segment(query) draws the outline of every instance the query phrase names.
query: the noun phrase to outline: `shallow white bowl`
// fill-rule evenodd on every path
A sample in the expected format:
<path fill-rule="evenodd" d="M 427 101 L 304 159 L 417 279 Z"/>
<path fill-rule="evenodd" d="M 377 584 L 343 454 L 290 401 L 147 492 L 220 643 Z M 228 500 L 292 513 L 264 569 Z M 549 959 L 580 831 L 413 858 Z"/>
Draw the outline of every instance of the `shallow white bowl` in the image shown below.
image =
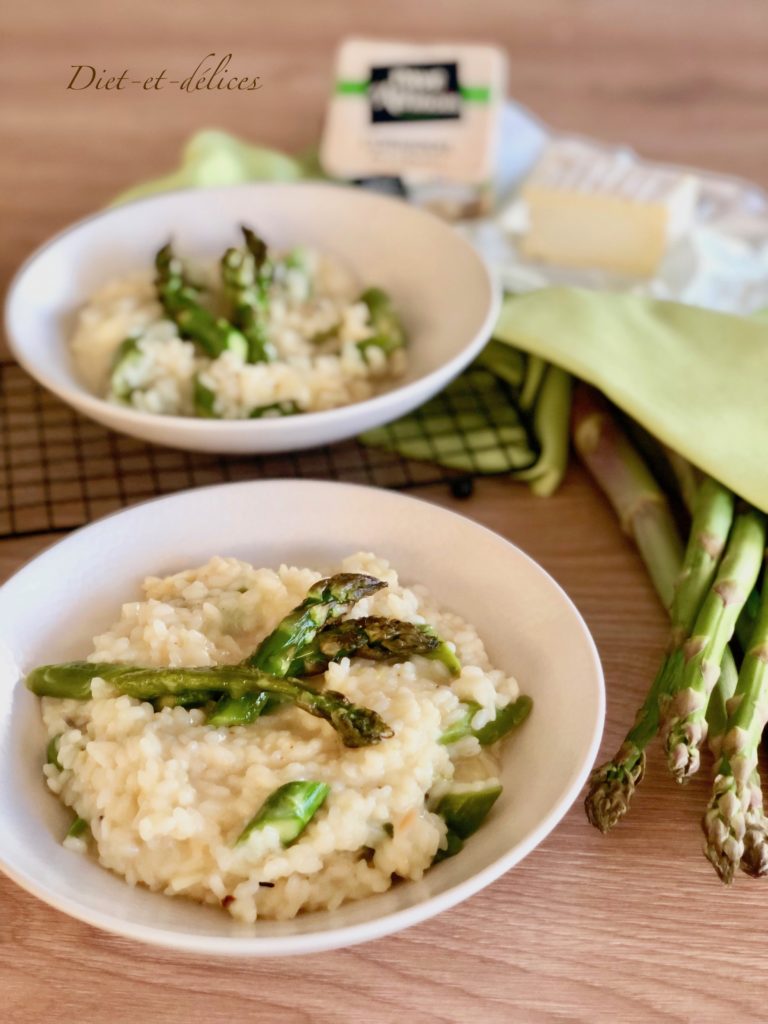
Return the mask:
<path fill-rule="evenodd" d="M 603 679 L 597 651 L 582 618 L 563 591 L 535 562 L 503 538 L 447 510 L 395 493 L 350 485 L 310 481 L 267 481 L 197 489 L 136 506 L 77 531 L 33 560 L 0 590 L 0 776 L 7 781 L 0 789 L 0 867 L 21 885 L 56 908 L 99 927 L 140 940 L 207 954 L 280 955 L 319 951 L 380 937 L 429 917 L 472 895 L 516 864 L 555 827 L 579 793 L 598 749 L 604 715 Z M 288 922 L 237 923 L 222 911 L 130 887 L 89 859 L 60 846 L 70 816 L 43 783 L 45 740 L 38 701 L 25 689 L 19 675 L 40 663 L 79 658 L 90 650 L 90 639 L 117 618 L 121 602 L 138 597 L 140 580 L 147 574 L 165 574 L 202 563 L 214 554 L 238 556 L 259 565 L 276 567 L 283 561 L 324 570 L 358 549 L 370 549 L 392 561 L 406 583 L 421 582 L 442 602 L 478 626 L 494 664 L 515 675 L 534 700 L 533 712 L 523 728 L 507 743 L 502 774 L 504 790 L 489 819 L 459 855 L 431 869 L 420 882 L 409 882 L 334 911 L 308 914 Z"/>
<path fill-rule="evenodd" d="M 115 430 L 159 444 L 192 450 L 226 453 L 264 453 L 306 448 L 347 438 L 401 416 L 433 396 L 462 371 L 487 341 L 498 313 L 499 295 L 480 256 L 456 231 L 433 215 L 391 198 L 358 189 L 317 183 L 313 184 L 254 184 L 168 193 L 102 212 L 65 230 L 31 256 L 12 281 L 6 304 L 6 328 L 12 351 L 23 367 L 39 382 L 82 413 Z M 90 392 L 78 378 L 68 347 L 77 310 L 98 287 L 116 276 L 152 266 L 156 250 L 171 237 L 179 253 L 217 259 L 228 246 L 239 243 L 239 224 L 251 224 L 270 244 L 282 249 L 304 244 L 337 257 L 357 275 L 362 285 L 378 285 L 392 294 L 409 336 L 409 363 L 406 375 L 369 400 L 331 410 L 275 419 L 224 421 L 150 414 L 109 403 Z"/>

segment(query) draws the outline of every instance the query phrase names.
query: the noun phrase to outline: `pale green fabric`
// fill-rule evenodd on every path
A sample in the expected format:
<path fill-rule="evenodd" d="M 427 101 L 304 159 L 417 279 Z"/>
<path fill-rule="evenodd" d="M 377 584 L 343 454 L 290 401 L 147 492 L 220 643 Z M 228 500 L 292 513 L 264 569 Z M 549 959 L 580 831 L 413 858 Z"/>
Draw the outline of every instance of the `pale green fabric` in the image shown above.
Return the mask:
<path fill-rule="evenodd" d="M 560 365 L 578 377 L 594 385 L 654 435 L 763 511 L 768 512 L 768 320 L 763 316 L 747 318 L 626 294 L 593 292 L 569 288 L 550 288 L 506 300 L 493 336 Z"/>
<path fill-rule="evenodd" d="M 165 176 L 142 183 L 120 194 L 112 203 L 118 204 L 165 191 L 186 188 L 238 184 L 258 180 L 281 181 L 295 181 L 305 176 L 305 168 L 301 162 L 276 151 L 254 145 L 222 131 L 204 130 L 195 134 L 184 147 L 180 166 Z"/>

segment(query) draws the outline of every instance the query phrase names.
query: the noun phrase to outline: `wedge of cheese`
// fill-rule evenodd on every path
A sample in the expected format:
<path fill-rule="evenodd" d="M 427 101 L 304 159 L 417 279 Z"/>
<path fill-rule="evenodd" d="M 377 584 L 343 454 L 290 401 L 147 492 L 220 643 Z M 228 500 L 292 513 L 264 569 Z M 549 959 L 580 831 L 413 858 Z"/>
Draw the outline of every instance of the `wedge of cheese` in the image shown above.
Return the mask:
<path fill-rule="evenodd" d="M 568 267 L 595 268 L 630 277 L 645 278 L 655 275 L 670 245 L 691 227 L 698 195 L 698 181 L 692 176 L 642 162 L 626 151 L 608 151 L 577 140 L 560 140 L 549 145 L 521 191 L 526 228 L 521 241 L 521 252 L 527 259 Z"/>

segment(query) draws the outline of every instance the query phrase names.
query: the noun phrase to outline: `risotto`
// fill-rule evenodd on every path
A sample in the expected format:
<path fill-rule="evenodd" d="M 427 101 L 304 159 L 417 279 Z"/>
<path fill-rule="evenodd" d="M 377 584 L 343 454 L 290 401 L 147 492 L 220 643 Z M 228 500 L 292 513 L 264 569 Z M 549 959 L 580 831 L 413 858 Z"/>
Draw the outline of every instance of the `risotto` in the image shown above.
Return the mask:
<path fill-rule="evenodd" d="M 91 390 L 111 402 L 158 414 L 234 419 L 270 417 L 329 409 L 364 400 L 406 370 L 405 335 L 388 295 L 376 286 L 363 289 L 352 273 L 333 258 L 305 248 L 283 253 L 269 251 L 248 229 L 244 229 L 246 245 L 230 248 L 217 263 L 181 261 L 167 245 L 157 254 L 155 270 L 141 270 L 110 281 L 96 291 L 79 313 L 70 346 L 79 374 Z"/>
<path fill-rule="evenodd" d="M 48 786 L 78 817 L 64 844 L 93 857 L 134 885 L 223 907 L 240 920 L 285 919 L 385 891 L 397 880 L 419 879 L 436 860 L 455 853 L 498 796 L 499 739 L 510 726 L 493 730 L 514 709 L 528 711 L 514 678 L 491 666 L 476 628 L 439 606 L 422 585 L 403 586 L 394 568 L 371 553 L 348 556 L 330 580 L 311 569 L 283 565 L 276 571 L 217 556 L 201 567 L 144 581 L 142 598 L 125 602 L 113 627 L 95 638 L 89 661 L 35 670 L 27 684 L 38 694 L 66 692 L 35 685 L 33 677 L 80 674 L 89 686 L 74 699 L 42 696 L 42 716 L 51 742 L 45 772 Z M 121 679 L 181 678 L 193 666 L 203 690 L 212 690 L 217 671 L 235 679 L 240 666 L 269 664 L 277 687 L 292 687 L 291 677 L 304 665 L 309 675 L 296 686 L 310 697 L 291 704 L 281 692 L 276 706 L 241 725 L 214 710 L 227 700 L 238 706 L 255 694 L 224 696 L 213 706 L 210 692 L 198 693 L 183 706 L 177 685 L 174 699 L 139 699 L 121 691 Z M 340 731 L 338 719 L 311 710 L 315 698 L 354 714 L 356 723 L 379 730 L 354 739 Z M 306 802 L 298 806 L 286 799 L 301 789 Z M 364 590 L 350 590 L 350 581 L 364 581 Z M 345 581 L 342 598 L 333 581 Z"/>

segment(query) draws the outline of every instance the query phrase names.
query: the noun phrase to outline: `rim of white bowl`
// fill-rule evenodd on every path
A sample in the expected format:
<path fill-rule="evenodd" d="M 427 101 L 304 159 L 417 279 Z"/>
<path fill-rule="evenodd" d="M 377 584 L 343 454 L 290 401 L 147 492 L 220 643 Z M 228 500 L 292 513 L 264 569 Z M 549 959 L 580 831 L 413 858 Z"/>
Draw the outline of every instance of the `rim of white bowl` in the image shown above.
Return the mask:
<path fill-rule="evenodd" d="M 136 508 L 161 502 L 169 502 L 194 492 L 230 490 L 236 488 L 314 485 L 367 492 L 405 503 L 416 502 L 430 507 L 437 515 L 458 519 L 502 544 L 512 548 L 556 590 L 581 627 L 591 659 L 597 685 L 597 710 L 586 757 L 581 765 L 572 773 L 565 792 L 550 813 L 523 841 L 480 871 L 443 892 L 408 907 L 365 922 L 303 934 L 282 936 L 212 936 L 178 932 L 161 927 L 150 927 L 87 908 L 0 861 L 0 869 L 21 887 L 50 906 L 104 931 L 151 945 L 203 955 L 257 957 L 262 958 L 320 953 L 382 938 L 431 918 L 467 899 L 495 881 L 522 860 L 554 830 L 578 797 L 597 755 L 603 732 L 605 713 L 605 686 L 602 666 L 595 642 L 581 613 L 560 584 L 537 562 L 513 542 L 469 517 L 417 497 L 366 485 L 333 481 L 276 478 L 262 481 L 243 481 L 193 488 L 139 502 L 101 517 L 49 545 L 4 582 L 3 588 L 29 569 L 37 560 L 74 537 Z"/>
<path fill-rule="evenodd" d="M 501 308 L 501 287 L 497 276 L 477 249 L 446 222 L 424 209 L 406 204 L 401 199 L 336 183 L 315 181 L 281 182 L 263 181 L 221 186 L 174 189 L 97 211 L 65 227 L 27 256 L 11 279 L 4 302 L 4 325 L 10 351 L 22 367 L 44 387 L 71 405 L 75 401 L 82 410 L 104 411 L 129 423 L 157 425 L 158 419 L 179 431 L 199 431 L 201 427 L 224 436 L 239 432 L 288 433 L 304 426 L 353 418 L 357 410 L 384 409 L 395 396 L 403 398 L 423 389 L 425 383 L 458 374 L 489 340 Z M 83 226 L 128 206 L 157 204 L 172 196 L 199 192 L 222 193 L 240 189 L 245 191 L 263 188 L 332 191 L 348 194 L 353 202 L 376 203 L 408 209 L 413 216 L 444 228 L 459 246 L 472 254 L 484 275 L 488 289 L 488 307 L 484 318 L 474 337 L 451 359 L 413 381 L 392 387 L 367 399 L 330 409 L 303 413 L 294 417 L 226 420 L 150 413 L 111 403 L 89 392 L 73 375 L 71 386 L 62 386 L 26 357 L 23 343 L 18 343 L 10 326 L 10 312 L 16 290 L 31 265 L 46 251 Z"/>

